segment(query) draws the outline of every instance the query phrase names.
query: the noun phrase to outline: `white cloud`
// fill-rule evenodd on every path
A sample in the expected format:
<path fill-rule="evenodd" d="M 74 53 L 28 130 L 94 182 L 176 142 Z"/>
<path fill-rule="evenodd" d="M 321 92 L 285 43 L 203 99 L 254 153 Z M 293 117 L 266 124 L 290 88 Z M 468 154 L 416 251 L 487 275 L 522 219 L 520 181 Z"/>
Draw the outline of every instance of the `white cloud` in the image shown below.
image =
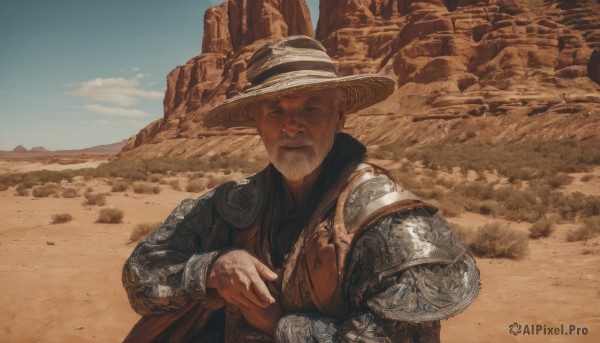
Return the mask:
<path fill-rule="evenodd" d="M 110 116 L 116 116 L 138 118 L 143 117 L 149 114 L 140 110 L 123 108 L 119 107 L 110 107 L 104 106 L 97 104 L 92 104 L 90 105 L 85 105 L 83 108 L 88 111 L 95 112 L 105 115 Z"/>
<path fill-rule="evenodd" d="M 148 73 L 139 73 L 135 75 L 135 78 L 138 79 L 149 77 L 152 75 Z"/>
<path fill-rule="evenodd" d="M 96 79 L 77 84 L 78 88 L 71 92 L 70 94 L 98 101 L 113 103 L 122 106 L 130 106 L 137 103 L 142 99 L 161 99 L 164 94 L 156 91 L 148 91 L 141 89 L 136 79 L 112 78 L 96 78 Z"/>
<path fill-rule="evenodd" d="M 132 73 L 133 71 L 134 73 L 139 71 L 142 69 L 136 66 L 135 66 L 130 69 Z"/>

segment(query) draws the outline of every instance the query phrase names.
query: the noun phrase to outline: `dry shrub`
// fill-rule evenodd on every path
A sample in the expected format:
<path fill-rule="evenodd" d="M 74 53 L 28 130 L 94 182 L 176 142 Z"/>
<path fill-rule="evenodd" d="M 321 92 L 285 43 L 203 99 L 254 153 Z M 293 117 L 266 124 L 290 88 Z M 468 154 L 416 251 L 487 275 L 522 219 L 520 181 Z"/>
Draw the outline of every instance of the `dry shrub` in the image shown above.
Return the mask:
<path fill-rule="evenodd" d="M 160 193 L 161 189 L 159 185 L 153 185 L 145 183 L 136 183 L 132 186 L 132 190 L 136 193 L 141 194 L 156 194 Z"/>
<path fill-rule="evenodd" d="M 459 215 L 465 211 L 477 212 L 479 207 L 479 202 L 477 201 L 461 195 L 455 192 L 449 191 L 445 196 L 442 201 L 442 208 L 441 208 L 444 213 L 450 213 L 454 216 Z"/>
<path fill-rule="evenodd" d="M 117 180 L 112 183 L 111 193 L 112 192 L 126 192 L 129 187 L 129 185 L 127 183 L 127 182 L 121 180 Z"/>
<path fill-rule="evenodd" d="M 80 196 L 75 188 L 67 188 L 63 190 L 62 195 L 63 198 L 74 198 Z"/>
<path fill-rule="evenodd" d="M 205 180 L 190 180 L 187 185 L 186 187 L 186 191 L 188 192 L 192 192 L 197 193 L 207 189 L 207 181 Z"/>
<path fill-rule="evenodd" d="M 462 195 L 466 197 L 482 201 L 489 200 L 494 198 L 494 185 L 481 181 L 475 181 L 473 182 L 463 182 L 456 186 L 456 191 Z"/>
<path fill-rule="evenodd" d="M 495 217 L 499 213 L 500 205 L 499 203 L 494 200 L 484 200 L 479 206 L 478 211 L 480 214 Z"/>
<path fill-rule="evenodd" d="M 436 186 L 431 187 L 417 188 L 412 192 L 422 198 L 429 199 L 435 199 L 439 201 L 443 200 L 446 194 L 446 192 L 442 187 Z"/>
<path fill-rule="evenodd" d="M 442 177 L 437 177 L 434 182 L 436 185 L 444 187 L 448 189 L 452 189 L 457 183 L 456 181 L 450 178 Z"/>
<path fill-rule="evenodd" d="M 450 223 L 451 228 L 454 233 L 459 236 L 461 240 L 465 246 L 469 246 L 470 242 L 472 242 L 474 237 L 475 232 L 476 231 L 472 229 L 455 223 Z"/>
<path fill-rule="evenodd" d="M 221 184 L 222 182 L 222 178 L 217 177 L 213 175 L 214 176 L 210 176 L 208 180 L 207 187 L 209 189 L 211 189 Z"/>
<path fill-rule="evenodd" d="M 52 216 L 52 224 L 53 224 L 65 223 L 70 221 L 73 219 L 71 215 L 67 213 L 59 213 L 61 214 L 56 214 Z"/>
<path fill-rule="evenodd" d="M 537 239 L 543 237 L 549 237 L 555 230 L 555 225 L 560 218 L 557 216 L 549 216 L 551 217 L 544 216 L 534 223 L 529 229 L 530 233 L 529 232 L 529 237 L 533 239 Z"/>
<path fill-rule="evenodd" d="M 57 185 L 53 184 L 47 184 L 45 185 L 39 186 L 34 188 L 32 193 L 34 197 L 42 197 L 57 196 L 58 194 L 59 189 Z"/>
<path fill-rule="evenodd" d="M 381 146 L 382 150 L 387 151 L 387 159 L 399 160 L 405 157 L 411 161 L 422 161 L 425 165 L 434 168 L 443 167 L 449 170 L 453 167 L 460 167 L 463 171 L 472 170 L 478 171 L 491 170 L 496 170 L 499 174 L 507 177 L 511 180 L 527 180 L 546 177 L 560 173 L 568 173 L 591 170 L 592 167 L 600 164 L 600 151 L 597 147 L 599 141 L 589 140 L 582 141 L 567 140 L 552 142 L 520 142 L 503 145 L 474 143 L 452 144 L 436 144 L 421 146 L 416 149 L 409 146 L 396 143 Z"/>
<path fill-rule="evenodd" d="M 162 222 L 155 222 L 149 223 L 145 222 L 147 223 L 140 223 L 135 226 L 130 235 L 130 239 L 129 243 L 132 243 L 137 242 L 149 235 L 149 234 L 155 230 L 161 225 L 162 225 Z"/>
<path fill-rule="evenodd" d="M 162 181 L 163 177 L 163 175 L 159 174 L 150 174 L 152 175 L 148 176 L 147 181 L 155 183 L 158 183 Z"/>
<path fill-rule="evenodd" d="M 552 194 L 549 198 L 553 205 L 564 219 L 573 220 L 579 215 L 582 215 L 583 217 L 587 217 L 600 215 L 600 197 L 597 196 L 585 195 L 580 192 L 575 192 L 569 195 L 565 195 L 557 192 Z"/>
<path fill-rule="evenodd" d="M 233 177 L 233 174 L 231 174 L 227 176 L 219 176 L 221 177 L 213 176 L 209 177 L 207 188 L 210 189 L 214 188 L 221 185 L 222 184 L 229 182 L 235 179 L 235 177 Z"/>
<path fill-rule="evenodd" d="M 495 222 L 484 225 L 478 229 L 471 240 L 468 245 L 471 251 L 476 255 L 482 257 L 504 257 L 514 259 L 520 259 L 527 255 L 528 251 L 528 238 L 526 234 L 501 223 Z"/>
<path fill-rule="evenodd" d="M 599 235 L 600 235 L 600 216 L 595 216 L 583 219 L 582 225 L 575 230 L 568 232 L 567 237 L 568 242 L 582 241 L 586 241 Z"/>
<path fill-rule="evenodd" d="M 105 197 L 101 194 L 97 194 L 87 192 L 83 194 L 86 199 L 87 200 L 83 203 L 86 205 L 92 206 L 96 205 L 97 206 L 104 206 L 106 203 Z"/>
<path fill-rule="evenodd" d="M 491 145 L 474 143 L 433 145 L 415 147 L 410 145 L 394 143 L 380 147 L 378 153 L 382 153 L 386 159 L 401 160 L 405 158 L 411 162 L 401 164 L 403 168 L 391 171 L 393 175 L 404 187 L 422 198 L 438 200 L 440 209 L 449 216 L 456 215 L 464 210 L 509 220 L 536 223 L 545 212 L 559 213 L 564 220 L 600 215 L 600 197 L 574 192 L 569 195 L 555 190 L 573 181 L 569 173 L 589 171 L 600 164 L 600 149 L 596 149 L 598 142 L 568 140 L 559 142 L 523 142 L 504 145 Z M 481 179 L 473 182 L 454 182 L 430 170 L 423 170 L 424 179 L 421 180 L 408 168 L 412 163 L 421 163 L 425 168 L 451 170 L 458 168 L 466 175 L 467 171 L 474 170 L 480 175 L 486 170 L 508 178 L 512 184 L 499 186 Z M 582 177 L 582 181 L 593 179 L 593 175 L 589 174 Z"/>
<path fill-rule="evenodd" d="M 99 223 L 120 223 L 124 215 L 123 211 L 119 209 L 111 208 L 105 208 L 100 211 L 99 216 L 96 222 Z"/>
<path fill-rule="evenodd" d="M 550 185 L 552 189 L 560 188 L 562 186 L 570 184 L 573 180 L 573 177 L 570 176 L 564 173 L 557 173 L 557 174 L 549 176 L 547 179 L 548 184 Z"/>
<path fill-rule="evenodd" d="M 17 186 L 17 190 L 25 189 L 29 189 L 37 185 L 37 182 L 33 180 L 25 180 Z"/>
<path fill-rule="evenodd" d="M 75 176 L 75 171 L 71 170 L 57 171 L 42 170 L 40 171 L 36 171 L 28 173 L 30 179 L 35 180 L 41 183 L 59 183 L 63 180 L 72 181 L 74 174 Z"/>
<path fill-rule="evenodd" d="M 189 176 L 189 180 L 203 178 L 206 176 L 205 172 L 201 172 L 203 171 L 199 172 L 193 173 Z"/>
<path fill-rule="evenodd" d="M 19 196 L 29 196 L 30 194 L 29 189 L 25 188 L 20 188 L 22 189 L 17 188 L 16 191 L 16 195 Z"/>
<path fill-rule="evenodd" d="M 7 190 L 9 187 L 17 185 L 22 182 L 23 182 L 23 174 L 17 173 L 8 173 L 10 174 L 6 174 L 0 175 L 0 189 L 3 190 Z"/>
<path fill-rule="evenodd" d="M 395 180 L 404 188 L 419 196 L 419 190 L 425 188 L 422 182 L 415 178 L 413 173 L 409 171 L 404 171 L 401 167 L 401 169 L 392 170 L 390 171 L 393 178 Z M 405 166 L 404 164 L 401 166 Z"/>
<path fill-rule="evenodd" d="M 444 201 L 439 203 L 438 209 L 442 212 L 444 216 L 449 217 L 456 217 L 463 213 L 464 212 L 464 208 L 461 204 L 450 201 Z"/>
<path fill-rule="evenodd" d="M 173 189 L 179 191 L 181 190 L 180 185 L 180 181 L 178 180 L 173 180 L 168 183 L 172 188 Z"/>
<path fill-rule="evenodd" d="M 583 182 L 587 182 L 592 180 L 595 176 L 591 174 L 587 174 L 583 176 L 580 180 Z"/>
<path fill-rule="evenodd" d="M 512 185 L 499 188 L 494 193 L 494 198 L 498 203 L 502 203 L 502 208 L 498 209 L 500 215 L 506 219 L 513 221 L 525 221 L 533 223 L 539 219 L 544 210 L 544 206 L 539 201 L 536 193 L 530 188 L 520 189 Z"/>

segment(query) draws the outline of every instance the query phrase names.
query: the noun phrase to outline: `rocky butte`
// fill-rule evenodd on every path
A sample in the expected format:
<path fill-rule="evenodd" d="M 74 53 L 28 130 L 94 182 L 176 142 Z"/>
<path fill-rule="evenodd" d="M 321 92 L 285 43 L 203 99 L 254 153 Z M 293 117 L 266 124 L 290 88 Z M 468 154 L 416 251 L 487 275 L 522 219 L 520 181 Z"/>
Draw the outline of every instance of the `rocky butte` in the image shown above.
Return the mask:
<path fill-rule="evenodd" d="M 202 126 L 202 115 L 214 105 L 240 91 L 246 84 L 246 63 L 253 51 L 264 44 L 288 35 L 303 34 L 319 38 L 334 59 L 340 75 L 370 72 L 388 75 L 396 79 L 399 85 L 393 96 L 384 102 L 349 117 L 346 130 L 370 146 L 398 141 L 417 143 L 476 141 L 502 143 L 524 140 L 546 140 L 600 138 L 600 0 L 320 0 L 320 17 L 315 33 L 312 28 L 309 10 L 304 0 L 230 0 L 205 12 L 202 54 L 169 72 L 164 103 L 164 117 L 150 124 L 129 140 L 120 156 L 142 158 L 161 156 L 195 157 L 220 153 L 244 154 L 250 158 L 262 154 L 258 138 L 252 129 L 234 128 L 214 128 L 209 130 Z"/>

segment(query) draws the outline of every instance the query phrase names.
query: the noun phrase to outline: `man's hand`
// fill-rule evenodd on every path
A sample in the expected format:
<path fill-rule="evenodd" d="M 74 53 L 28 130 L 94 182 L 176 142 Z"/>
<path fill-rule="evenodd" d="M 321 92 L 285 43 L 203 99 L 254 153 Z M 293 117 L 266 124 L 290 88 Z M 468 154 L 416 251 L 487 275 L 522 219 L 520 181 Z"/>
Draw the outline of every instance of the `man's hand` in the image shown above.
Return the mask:
<path fill-rule="evenodd" d="M 207 288 L 215 288 L 219 294 L 226 302 L 239 308 L 249 324 L 268 333 L 273 334 L 274 326 L 281 316 L 281 311 L 279 305 L 269 290 L 265 281 L 270 282 L 276 280 L 278 276 L 266 266 L 245 250 L 232 250 L 219 257 L 212 266 L 207 283 Z"/>
<path fill-rule="evenodd" d="M 253 327 L 259 329 L 264 332 L 274 337 L 275 327 L 282 315 L 280 305 L 276 303 L 269 305 L 266 309 L 260 308 L 255 306 L 250 308 L 243 307 L 239 307 L 241 313 L 249 324 Z"/>

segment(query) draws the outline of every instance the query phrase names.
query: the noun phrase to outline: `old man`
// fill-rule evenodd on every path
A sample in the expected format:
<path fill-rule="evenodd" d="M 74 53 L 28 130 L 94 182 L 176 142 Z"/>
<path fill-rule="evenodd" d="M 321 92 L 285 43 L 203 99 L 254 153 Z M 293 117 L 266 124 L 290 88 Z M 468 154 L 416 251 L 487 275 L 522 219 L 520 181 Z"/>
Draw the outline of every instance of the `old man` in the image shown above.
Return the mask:
<path fill-rule="evenodd" d="M 184 200 L 157 230 L 138 244 L 124 266 L 123 282 L 133 309 L 142 316 L 125 341 L 189 342 L 437 342 L 440 338 L 440 321 L 465 309 L 476 297 L 479 287 L 479 273 L 474 261 L 435 208 L 421 201 L 394 181 L 385 170 L 364 162 L 366 150 L 362 144 L 342 131 L 347 115 L 384 100 L 394 91 L 395 82 L 386 76 L 369 74 L 338 77 L 333 63 L 320 43 L 306 36 L 293 36 L 258 49 L 248 62 L 247 77 L 251 83 L 244 91 L 211 110 L 203 117 L 207 126 L 255 126 L 263 142 L 271 163 L 262 171 L 239 181 L 226 183 L 195 200 Z"/>

